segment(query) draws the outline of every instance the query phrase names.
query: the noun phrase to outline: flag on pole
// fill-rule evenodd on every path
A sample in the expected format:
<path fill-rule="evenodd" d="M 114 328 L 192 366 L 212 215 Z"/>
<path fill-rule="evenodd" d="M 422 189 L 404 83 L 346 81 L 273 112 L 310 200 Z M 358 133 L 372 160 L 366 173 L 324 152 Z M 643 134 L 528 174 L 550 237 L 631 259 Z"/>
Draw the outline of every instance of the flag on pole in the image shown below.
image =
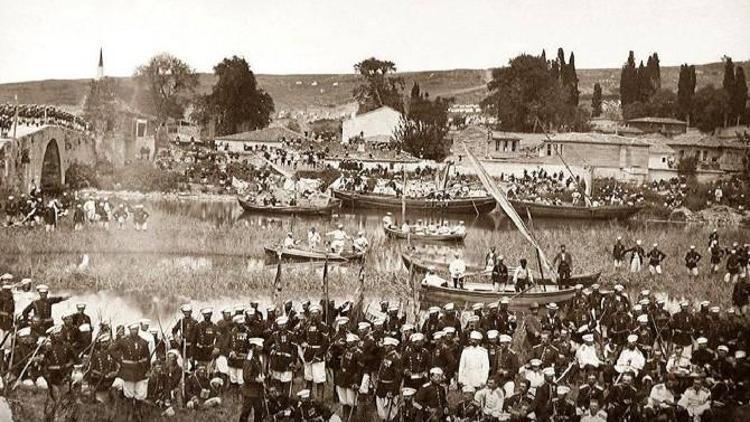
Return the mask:
<path fill-rule="evenodd" d="M 557 275 L 550 264 L 541 248 L 533 237 L 524 223 L 505 195 L 491 178 L 474 154 L 463 144 L 464 150 L 477 171 L 477 175 L 485 188 L 494 198 L 522 235 L 538 252 L 541 263 L 552 281 L 557 281 Z"/>
<path fill-rule="evenodd" d="M 326 253 L 323 271 L 323 284 L 324 306 L 323 310 L 324 314 L 323 317 L 325 322 L 330 325 L 332 321 L 329 320 L 330 316 L 329 307 L 330 309 L 329 302 L 329 297 L 328 274 L 328 254 L 326 250 Z"/>
<path fill-rule="evenodd" d="M 281 285 L 282 253 L 280 248 L 278 255 L 278 261 L 275 278 L 273 283 L 272 302 L 274 306 L 278 309 L 283 309 L 281 301 L 282 286 Z"/>

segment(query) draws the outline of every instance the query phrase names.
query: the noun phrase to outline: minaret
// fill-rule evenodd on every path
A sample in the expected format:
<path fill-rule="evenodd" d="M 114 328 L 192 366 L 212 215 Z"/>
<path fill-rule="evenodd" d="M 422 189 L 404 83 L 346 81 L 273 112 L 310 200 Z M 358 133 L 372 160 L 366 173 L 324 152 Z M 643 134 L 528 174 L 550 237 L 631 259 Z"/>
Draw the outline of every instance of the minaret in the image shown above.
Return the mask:
<path fill-rule="evenodd" d="M 100 48 L 100 54 L 99 59 L 96 76 L 95 80 L 101 80 L 104 76 L 103 54 L 102 48 Z"/>

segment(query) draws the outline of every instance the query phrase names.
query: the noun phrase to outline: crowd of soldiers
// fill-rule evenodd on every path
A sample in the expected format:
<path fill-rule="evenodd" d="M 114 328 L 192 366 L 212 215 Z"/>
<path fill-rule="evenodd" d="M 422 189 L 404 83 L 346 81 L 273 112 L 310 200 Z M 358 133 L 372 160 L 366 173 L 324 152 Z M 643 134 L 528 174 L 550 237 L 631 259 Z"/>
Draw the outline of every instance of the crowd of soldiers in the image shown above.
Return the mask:
<path fill-rule="evenodd" d="M 85 120 L 71 113 L 50 105 L 22 104 L 15 104 L 5 103 L 0 105 L 0 131 L 2 131 L 3 137 L 7 136 L 15 121 L 20 125 L 33 126 L 40 126 L 46 124 L 52 124 L 76 130 L 82 131 L 87 129 L 89 125 Z"/>
<path fill-rule="evenodd" d="M 308 421 L 365 420 L 402 421 L 574 421 L 707 420 L 729 414 L 749 400 L 750 363 L 746 356 L 750 339 L 747 306 L 722 309 L 707 302 L 679 302 L 679 311 L 670 314 L 663 299 L 646 290 L 631 298 L 621 284 L 605 290 L 598 285 L 576 285 L 574 298 L 564 305 L 548 303 L 543 308 L 535 304 L 524 314 L 512 312 L 509 297 L 493 303 L 475 303 L 465 312 L 453 304 L 429 308 L 420 320 L 408 324 L 399 305 L 381 301 L 379 310 L 357 312 L 350 301 L 338 307 L 332 302 L 303 302 L 299 308 L 290 301 L 263 309 L 258 302 L 223 309 L 218 317 L 211 308 L 202 308 L 197 319 L 190 303 L 180 307 L 181 317 L 170 328 L 143 319 L 126 326 L 111 327 L 107 321 L 93 322 L 82 302 L 58 324 L 52 317 L 52 306 L 68 298 L 48 295 L 48 286 L 36 285 L 38 295 L 25 309 L 15 309 L 14 291 L 30 291 L 31 279 L 15 283 L 12 275 L 5 274 L 0 295 L 0 329 L 6 349 L 3 367 L 8 385 L 47 389 L 49 394 L 47 412 L 63 411 L 85 401 L 103 403 L 105 416 L 124 411 L 136 418 L 175 414 L 176 409 L 206 409 L 233 403 L 227 397 L 241 398 L 240 420 Z"/>

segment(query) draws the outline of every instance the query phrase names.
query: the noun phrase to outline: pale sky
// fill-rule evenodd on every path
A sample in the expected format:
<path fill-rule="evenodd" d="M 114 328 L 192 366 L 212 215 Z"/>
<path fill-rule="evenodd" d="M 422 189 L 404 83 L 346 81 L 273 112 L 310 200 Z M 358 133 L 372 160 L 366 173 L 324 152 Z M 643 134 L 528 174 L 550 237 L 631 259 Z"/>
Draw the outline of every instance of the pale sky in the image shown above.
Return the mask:
<path fill-rule="evenodd" d="M 506 64 L 508 59 L 521 52 L 538 54 L 544 47 L 552 57 L 558 46 L 575 51 L 577 68 L 620 67 L 631 48 L 639 59 L 658 51 L 662 65 L 695 64 L 719 61 L 724 54 L 738 61 L 750 59 L 750 0 L 338 0 L 209 0 L 89 0 L 0 0 L 0 82 L 48 79 L 93 78 L 101 45 L 104 49 L 106 75 L 127 76 L 154 54 L 166 51 L 180 57 L 198 71 L 208 72 L 223 58 L 234 54 L 246 57 L 256 73 L 351 73 L 353 63 L 371 56 L 393 60 L 400 71 L 495 67 Z"/>

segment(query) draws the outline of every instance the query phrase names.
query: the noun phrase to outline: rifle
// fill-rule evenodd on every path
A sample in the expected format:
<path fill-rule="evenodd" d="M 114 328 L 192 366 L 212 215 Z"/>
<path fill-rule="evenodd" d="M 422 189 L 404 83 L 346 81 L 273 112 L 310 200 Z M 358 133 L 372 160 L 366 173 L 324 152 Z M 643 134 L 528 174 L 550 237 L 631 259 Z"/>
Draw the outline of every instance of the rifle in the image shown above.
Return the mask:
<path fill-rule="evenodd" d="M 14 391 L 18 386 L 23 378 L 24 375 L 28 369 L 34 358 L 44 343 L 45 343 L 46 339 L 44 340 L 39 342 L 38 346 L 37 347 L 27 362 L 19 376 L 11 390 L 12 391 Z"/>

